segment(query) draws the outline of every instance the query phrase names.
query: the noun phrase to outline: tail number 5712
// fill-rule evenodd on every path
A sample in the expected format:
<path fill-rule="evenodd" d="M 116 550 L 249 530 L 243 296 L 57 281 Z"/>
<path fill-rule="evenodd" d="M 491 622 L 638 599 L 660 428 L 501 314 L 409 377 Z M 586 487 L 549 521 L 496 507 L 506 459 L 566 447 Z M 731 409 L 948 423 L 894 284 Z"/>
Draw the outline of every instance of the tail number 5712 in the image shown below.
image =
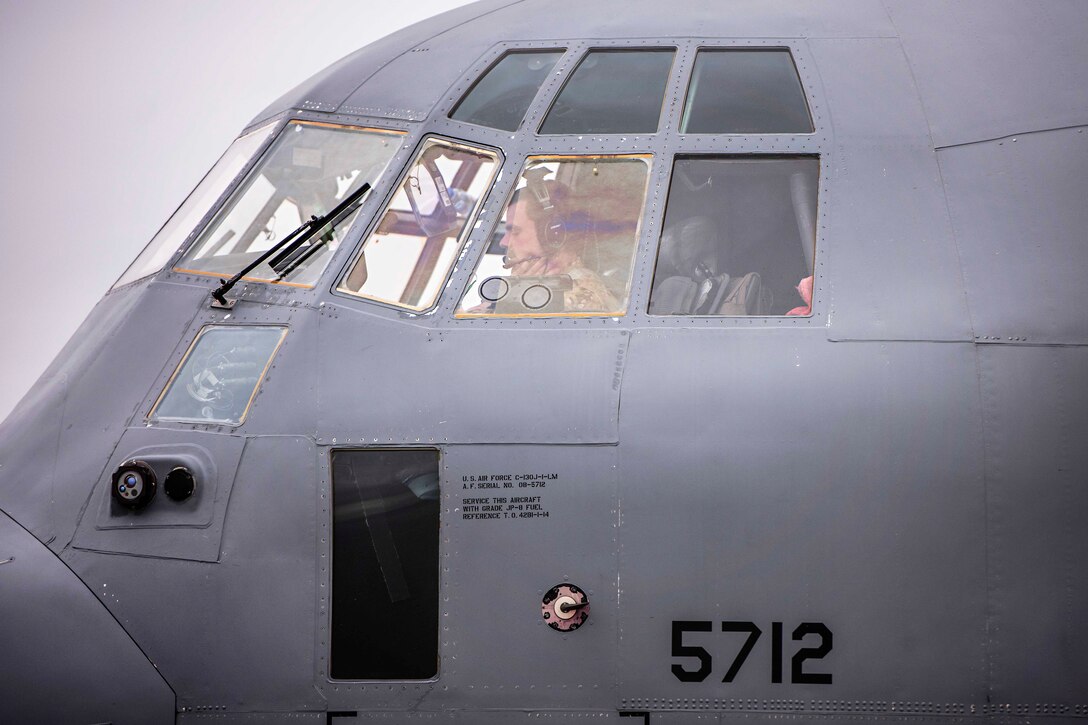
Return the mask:
<path fill-rule="evenodd" d="M 713 623 L 709 621 L 696 621 L 682 620 L 672 622 L 672 657 L 688 661 L 684 663 L 673 662 L 671 669 L 674 676 L 682 682 L 701 682 L 707 680 L 713 669 L 713 657 L 703 646 L 685 644 L 685 633 L 707 633 L 713 631 Z M 832 674 L 806 671 L 806 661 L 823 659 L 833 648 L 833 634 L 825 624 L 817 622 L 803 622 L 792 631 L 792 640 L 802 642 L 811 635 L 819 638 L 816 646 L 802 646 L 791 657 L 790 682 L 796 684 L 832 684 Z M 762 635 L 761 629 L 754 622 L 723 621 L 720 628 L 723 633 L 742 634 L 746 636 L 721 682 L 732 683 Z M 770 677 L 772 683 L 783 683 L 783 623 L 774 621 L 771 625 L 771 660 Z"/>

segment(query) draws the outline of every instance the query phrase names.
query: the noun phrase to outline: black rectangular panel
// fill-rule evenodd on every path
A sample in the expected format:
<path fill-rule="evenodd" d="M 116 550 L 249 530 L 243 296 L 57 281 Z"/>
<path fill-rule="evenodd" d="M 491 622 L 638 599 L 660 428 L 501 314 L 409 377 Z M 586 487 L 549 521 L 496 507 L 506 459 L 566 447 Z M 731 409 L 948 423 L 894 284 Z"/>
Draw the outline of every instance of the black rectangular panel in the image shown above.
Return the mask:
<path fill-rule="evenodd" d="M 437 675 L 438 611 L 439 452 L 435 450 L 357 450 L 332 452 L 333 494 L 333 546 L 331 678 L 336 679 L 364 680 L 383 679 L 427 679 Z"/>

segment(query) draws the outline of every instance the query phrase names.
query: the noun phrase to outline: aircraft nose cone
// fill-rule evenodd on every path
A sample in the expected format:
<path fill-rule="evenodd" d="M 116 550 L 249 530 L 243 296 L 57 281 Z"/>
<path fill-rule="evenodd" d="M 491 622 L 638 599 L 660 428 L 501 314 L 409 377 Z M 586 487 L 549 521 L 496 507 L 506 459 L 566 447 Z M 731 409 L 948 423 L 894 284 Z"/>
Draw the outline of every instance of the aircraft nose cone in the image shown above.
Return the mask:
<path fill-rule="evenodd" d="M 115 724 L 175 723 L 175 696 L 166 682 L 96 596 L 55 554 L 4 513 L 0 511 L 0 624 L 0 722 L 111 722 Z"/>

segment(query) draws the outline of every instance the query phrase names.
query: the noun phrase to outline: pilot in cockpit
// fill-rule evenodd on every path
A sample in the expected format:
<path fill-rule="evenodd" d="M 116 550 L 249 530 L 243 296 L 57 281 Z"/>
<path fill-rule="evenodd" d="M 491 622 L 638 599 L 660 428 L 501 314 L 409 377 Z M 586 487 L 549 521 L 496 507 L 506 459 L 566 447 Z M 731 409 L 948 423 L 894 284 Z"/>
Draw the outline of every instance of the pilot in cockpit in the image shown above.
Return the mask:
<path fill-rule="evenodd" d="M 669 315 L 743 316 L 769 314 L 772 303 L 769 290 L 761 284 L 760 274 L 754 272 L 729 274 L 734 264 L 731 238 L 721 232 L 713 219 L 703 215 L 694 215 L 677 222 L 667 223 L 661 239 L 657 269 L 649 307 L 650 315 Z"/>
<path fill-rule="evenodd" d="M 551 280 L 547 285 L 554 291 L 562 291 L 562 312 L 602 312 L 616 310 L 621 306 L 600 275 L 589 267 L 587 255 L 600 254 L 594 247 L 593 225 L 588 215 L 571 208 L 569 189 L 555 180 L 533 180 L 515 193 L 507 209 L 504 234 L 499 243 L 504 251 L 503 268 L 509 270 L 511 286 L 536 279 Z M 555 290 L 557 278 L 561 280 L 563 289 Z M 511 300 L 519 300 L 523 295 L 510 295 Z"/>

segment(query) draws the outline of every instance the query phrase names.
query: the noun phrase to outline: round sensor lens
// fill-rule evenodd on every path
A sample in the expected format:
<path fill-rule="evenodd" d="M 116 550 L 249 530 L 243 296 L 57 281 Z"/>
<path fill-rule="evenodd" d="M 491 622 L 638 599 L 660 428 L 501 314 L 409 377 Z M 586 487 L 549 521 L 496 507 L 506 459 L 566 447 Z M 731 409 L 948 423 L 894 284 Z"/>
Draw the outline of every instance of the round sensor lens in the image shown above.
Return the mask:
<path fill-rule="evenodd" d="M 112 498 L 123 507 L 134 510 L 142 509 L 148 505 L 155 495 L 157 482 L 155 472 L 145 461 L 131 460 L 122 464 L 114 473 L 112 479 Z"/>

